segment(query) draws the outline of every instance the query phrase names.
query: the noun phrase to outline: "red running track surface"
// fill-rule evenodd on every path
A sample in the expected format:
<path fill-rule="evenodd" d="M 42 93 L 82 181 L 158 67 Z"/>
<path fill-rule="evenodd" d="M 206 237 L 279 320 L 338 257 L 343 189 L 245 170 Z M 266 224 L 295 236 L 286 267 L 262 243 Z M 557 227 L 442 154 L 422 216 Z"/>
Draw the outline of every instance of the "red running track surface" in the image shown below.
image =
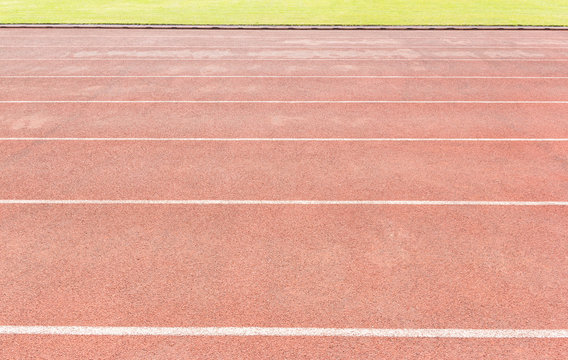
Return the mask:
<path fill-rule="evenodd" d="M 559 31 L 255 31 L 70 29 L 1 29 L 0 34 L 0 335 L 0 358 L 164 359 L 169 358 L 319 358 L 562 359 L 568 357 L 568 195 L 568 33 Z M 225 336 L 29 335 L 8 326 L 53 328 L 57 326 L 152 327 L 395 329 L 494 329 L 493 338 L 459 337 Z M 565 205 L 277 205 L 119 204 L 123 200 L 383 200 L 543 202 L 556 201 Z M 562 337 L 501 338 L 498 330 L 558 330 Z M 52 200 L 117 200 L 117 204 L 52 204 Z M 271 138 L 313 138 L 307 141 L 275 141 Z M 45 204 L 24 204 L 18 200 L 45 200 Z M 234 138 L 267 138 L 261 141 L 238 141 Z M 385 103 L 340 103 L 359 100 Z M 190 138 L 222 138 L 213 142 Z M 356 142 L 351 138 L 383 138 Z M 430 141 L 399 141 L 402 137 Z"/>

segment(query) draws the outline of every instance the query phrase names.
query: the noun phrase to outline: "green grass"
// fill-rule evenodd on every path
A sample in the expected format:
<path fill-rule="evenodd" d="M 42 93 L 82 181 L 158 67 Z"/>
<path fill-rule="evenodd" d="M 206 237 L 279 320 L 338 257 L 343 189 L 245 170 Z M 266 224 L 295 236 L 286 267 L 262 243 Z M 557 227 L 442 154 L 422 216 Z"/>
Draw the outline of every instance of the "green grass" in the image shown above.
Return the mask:
<path fill-rule="evenodd" d="M 568 0 L 113 0 L 0 0 L 0 23 L 124 23 L 165 24 L 316 24 L 375 25 L 568 25 Z"/>

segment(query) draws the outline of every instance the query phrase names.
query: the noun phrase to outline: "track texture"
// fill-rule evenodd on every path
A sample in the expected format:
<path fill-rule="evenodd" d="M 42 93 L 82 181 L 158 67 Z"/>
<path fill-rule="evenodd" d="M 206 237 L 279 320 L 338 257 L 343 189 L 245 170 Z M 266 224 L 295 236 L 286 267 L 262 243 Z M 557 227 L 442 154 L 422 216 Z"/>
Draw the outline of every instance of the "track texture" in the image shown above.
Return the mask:
<path fill-rule="evenodd" d="M 541 202 L 568 202 L 568 37 L 567 31 L 346 31 L 94 29 L 11 29 L 0 29 L 0 200 L 17 200 L 0 204 L 0 330 L 2 326 L 197 327 L 257 327 L 395 329 L 568 329 L 568 206 L 402 205 L 277 205 L 121 204 L 120 200 L 391 200 Z M 6 333 L 0 335 L 0 358 L 187 359 L 325 358 L 560 359 L 568 357 L 568 338 L 455 338 L 299 336 L 185 336 L 33 335 Z M 117 200 L 116 204 L 23 204 L 20 200 Z"/>

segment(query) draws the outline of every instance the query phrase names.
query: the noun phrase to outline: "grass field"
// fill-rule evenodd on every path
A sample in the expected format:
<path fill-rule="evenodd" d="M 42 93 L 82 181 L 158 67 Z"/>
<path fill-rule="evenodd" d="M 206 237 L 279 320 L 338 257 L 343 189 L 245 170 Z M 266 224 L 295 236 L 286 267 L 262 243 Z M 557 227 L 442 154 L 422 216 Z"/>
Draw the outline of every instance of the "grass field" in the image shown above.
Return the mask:
<path fill-rule="evenodd" d="M 0 0 L 0 23 L 140 23 L 163 24 L 310 24 L 383 25 L 568 25 L 568 0 L 117 0 Z"/>

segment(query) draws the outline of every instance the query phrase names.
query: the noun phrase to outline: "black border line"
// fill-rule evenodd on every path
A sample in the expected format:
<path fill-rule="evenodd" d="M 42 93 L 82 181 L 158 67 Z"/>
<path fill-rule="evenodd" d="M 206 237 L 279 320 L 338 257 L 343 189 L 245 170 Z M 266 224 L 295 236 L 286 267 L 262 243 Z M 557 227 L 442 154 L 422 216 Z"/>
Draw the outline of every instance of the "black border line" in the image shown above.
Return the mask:
<path fill-rule="evenodd" d="M 173 24 L 94 24 L 52 24 L 48 23 L 42 24 L 17 23 L 13 24 L 0 24 L 0 28 L 55 28 L 74 29 L 76 28 L 109 29 L 199 29 L 206 30 L 210 29 L 229 30 L 560 30 L 564 31 L 568 30 L 568 26 L 529 26 L 521 25 L 517 26 L 505 25 L 397 25 L 195 25 Z"/>

